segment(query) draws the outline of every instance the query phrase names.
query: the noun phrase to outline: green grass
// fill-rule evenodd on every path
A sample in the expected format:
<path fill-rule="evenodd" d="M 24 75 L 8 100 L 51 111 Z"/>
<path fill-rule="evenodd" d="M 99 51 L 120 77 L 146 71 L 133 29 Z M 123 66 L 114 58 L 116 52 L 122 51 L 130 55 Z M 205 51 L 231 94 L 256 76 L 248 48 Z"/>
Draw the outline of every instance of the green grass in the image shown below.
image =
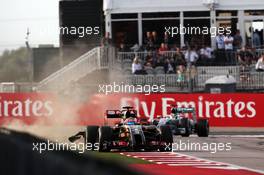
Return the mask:
<path fill-rule="evenodd" d="M 103 160 L 109 161 L 113 161 L 118 163 L 127 164 L 151 164 L 151 162 L 136 158 L 130 157 L 123 155 L 121 155 L 121 154 L 117 152 L 115 153 L 111 152 L 107 153 L 97 152 L 90 152 L 87 154 L 98 158 L 99 158 Z"/>

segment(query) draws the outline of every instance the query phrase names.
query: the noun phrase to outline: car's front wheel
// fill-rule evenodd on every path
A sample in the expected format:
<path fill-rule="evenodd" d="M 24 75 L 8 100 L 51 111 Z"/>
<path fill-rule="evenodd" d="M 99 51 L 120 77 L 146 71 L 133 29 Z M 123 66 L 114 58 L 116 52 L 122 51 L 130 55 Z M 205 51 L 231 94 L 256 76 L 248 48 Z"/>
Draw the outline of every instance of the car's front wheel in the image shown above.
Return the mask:
<path fill-rule="evenodd" d="M 112 141 L 112 136 L 113 132 L 111 127 L 107 126 L 103 126 L 99 128 L 99 151 L 102 152 L 109 152 L 111 150 L 110 145 Z"/>
<path fill-rule="evenodd" d="M 161 137 L 161 141 L 167 145 L 163 145 L 160 147 L 160 151 L 171 151 L 173 140 L 173 135 L 171 129 L 168 125 L 162 125 L 164 126 L 160 126 Z"/>
<path fill-rule="evenodd" d="M 200 137 L 208 137 L 209 133 L 209 123 L 207 119 L 200 119 L 197 124 L 197 135 Z"/>
<path fill-rule="evenodd" d="M 96 149 L 95 146 L 95 145 L 98 140 L 98 128 L 100 127 L 96 126 L 87 126 L 86 131 L 86 138 L 85 143 L 87 144 L 91 144 L 93 148 L 94 151 Z"/>
<path fill-rule="evenodd" d="M 184 137 L 189 137 L 191 133 L 191 127 L 190 122 L 188 118 L 182 118 L 181 120 L 181 124 L 184 129 L 185 129 L 185 133 L 183 134 L 181 134 L 183 138 Z"/>

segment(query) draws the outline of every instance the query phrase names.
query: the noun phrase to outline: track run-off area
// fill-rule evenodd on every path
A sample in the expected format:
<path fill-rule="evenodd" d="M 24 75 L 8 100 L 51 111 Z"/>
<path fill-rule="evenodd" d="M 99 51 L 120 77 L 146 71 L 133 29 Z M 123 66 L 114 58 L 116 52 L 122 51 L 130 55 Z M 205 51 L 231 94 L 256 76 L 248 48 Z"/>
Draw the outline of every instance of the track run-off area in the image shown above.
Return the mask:
<path fill-rule="evenodd" d="M 129 167 L 145 174 L 162 175 L 210 175 L 214 174 L 221 175 L 257 175 L 264 174 L 264 135 L 213 135 L 207 138 L 201 138 L 194 136 L 188 138 L 178 137 L 174 137 L 174 142 L 178 147 L 180 143 L 190 144 L 192 143 L 199 144 L 225 144 L 229 143 L 232 149 L 228 150 L 223 150 L 212 153 L 212 151 L 196 150 L 184 149 L 171 152 L 125 152 L 117 153 L 123 155 L 123 156 L 137 158 L 149 162 L 148 164 L 130 164 Z"/>

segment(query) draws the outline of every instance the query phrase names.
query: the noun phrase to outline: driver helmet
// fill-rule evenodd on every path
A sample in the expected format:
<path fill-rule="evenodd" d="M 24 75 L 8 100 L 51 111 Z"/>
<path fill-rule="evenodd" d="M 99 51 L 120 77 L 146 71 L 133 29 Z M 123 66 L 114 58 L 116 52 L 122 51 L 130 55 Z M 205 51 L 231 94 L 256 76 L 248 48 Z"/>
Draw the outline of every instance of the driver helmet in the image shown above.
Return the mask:
<path fill-rule="evenodd" d="M 174 114 L 176 113 L 177 105 L 173 106 L 171 109 L 171 113 Z"/>
<path fill-rule="evenodd" d="M 129 110 L 125 112 L 124 117 L 125 119 L 126 117 L 126 119 L 131 117 L 131 112 Z"/>

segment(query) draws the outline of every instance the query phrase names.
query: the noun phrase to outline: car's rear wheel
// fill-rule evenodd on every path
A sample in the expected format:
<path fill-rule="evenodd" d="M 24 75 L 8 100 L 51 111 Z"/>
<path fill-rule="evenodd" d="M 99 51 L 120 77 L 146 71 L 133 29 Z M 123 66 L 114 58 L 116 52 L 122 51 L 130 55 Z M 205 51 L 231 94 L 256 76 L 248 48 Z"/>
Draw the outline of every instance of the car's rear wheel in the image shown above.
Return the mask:
<path fill-rule="evenodd" d="M 183 137 L 189 137 L 191 132 L 191 128 L 189 119 L 187 118 L 182 118 L 181 120 L 181 124 L 184 129 L 185 127 L 185 133 L 180 135 Z"/>
<path fill-rule="evenodd" d="M 98 141 L 98 128 L 100 127 L 96 126 L 87 126 L 86 131 L 86 137 L 85 141 L 86 145 L 89 144 L 93 145 L 92 146 L 92 149 L 95 150 L 96 148 L 95 149 L 96 144 Z"/>
<path fill-rule="evenodd" d="M 208 137 L 209 133 L 209 123 L 207 119 L 200 119 L 197 124 L 197 135 L 200 137 Z"/>
<path fill-rule="evenodd" d="M 160 151 L 171 151 L 173 140 L 173 135 L 171 129 L 168 125 L 163 125 L 165 126 L 160 126 L 161 137 L 161 141 L 165 143 L 166 143 L 166 145 L 162 145 L 160 148 Z"/>
<path fill-rule="evenodd" d="M 102 152 L 109 152 L 111 150 L 110 146 L 112 139 L 113 132 L 111 127 L 107 126 L 103 126 L 99 128 L 99 151 Z"/>

